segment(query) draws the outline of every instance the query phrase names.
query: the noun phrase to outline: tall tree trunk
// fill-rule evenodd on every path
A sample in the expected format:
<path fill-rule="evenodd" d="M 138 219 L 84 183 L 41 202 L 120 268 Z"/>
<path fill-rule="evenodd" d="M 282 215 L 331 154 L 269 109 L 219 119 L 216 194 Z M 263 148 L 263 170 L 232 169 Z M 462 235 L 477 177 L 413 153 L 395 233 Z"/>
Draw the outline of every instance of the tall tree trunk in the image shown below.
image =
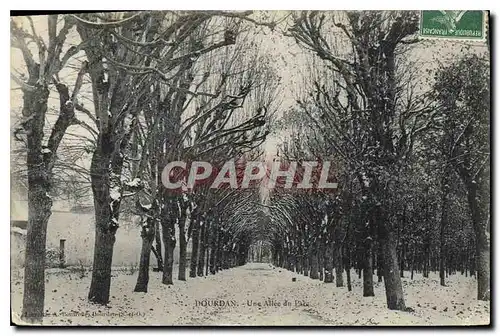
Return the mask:
<path fill-rule="evenodd" d="M 324 260 L 323 253 L 322 253 L 318 256 L 319 264 L 319 280 L 322 281 L 323 281 L 324 277 Z"/>
<path fill-rule="evenodd" d="M 156 220 L 153 218 L 148 218 L 146 225 L 143 226 L 141 231 L 142 243 L 140 259 L 138 276 L 134 292 L 147 292 L 149 279 L 149 270 L 150 264 L 151 248 L 153 244 L 155 238 L 155 234 Z"/>
<path fill-rule="evenodd" d="M 303 269 L 302 270 L 302 274 L 306 276 L 309 276 L 310 266 L 309 260 L 310 262 L 310 260 L 308 256 L 307 252 L 303 259 L 304 263 Z M 307 251 L 308 251 L 308 248 L 306 248 L 305 251 Z"/>
<path fill-rule="evenodd" d="M 111 125 L 103 120 L 101 124 L 91 163 L 90 172 L 95 211 L 96 231 L 93 266 L 92 279 L 88 297 L 91 302 L 102 304 L 108 304 L 110 291 L 112 258 L 116 232 L 119 226 L 118 222 L 122 191 L 121 178 L 125 154 L 134 128 L 137 121 L 136 115 L 132 115 L 132 120 L 129 130 L 124 133 L 120 140 L 116 138 L 117 134 Z M 105 90 L 100 93 L 106 95 Z"/>
<path fill-rule="evenodd" d="M 382 245 L 383 259 L 383 271 L 385 289 L 388 308 L 392 310 L 404 310 L 406 309 L 399 269 L 399 265 L 397 255 L 397 248 L 396 246 L 397 242 L 393 232 L 388 226 L 390 225 L 385 215 L 384 210 L 379 207 L 377 213 L 377 217 L 379 232 L 379 240 Z"/>
<path fill-rule="evenodd" d="M 367 237 L 364 243 L 365 253 L 365 257 L 363 271 L 363 296 L 365 297 L 374 296 L 373 279 L 373 258 L 372 260 L 373 241 L 372 237 Z"/>
<path fill-rule="evenodd" d="M 416 250 L 415 246 L 413 246 L 412 251 L 411 264 L 410 269 L 411 267 L 411 280 L 415 279 L 414 278 L 414 271 L 415 255 L 415 248 Z"/>
<path fill-rule="evenodd" d="M 311 254 L 311 267 L 310 278 L 313 279 L 317 279 L 319 278 L 318 267 L 318 257 L 317 252 L 313 250 Z"/>
<path fill-rule="evenodd" d="M 346 276 L 348 291 L 352 291 L 351 274 L 351 255 L 350 250 L 348 245 L 347 245 L 345 250 L 346 256 L 346 263 L 345 267 L 346 271 Z"/>
<path fill-rule="evenodd" d="M 47 192 L 50 191 L 50 173 L 46 168 L 42 151 L 43 131 L 49 91 L 47 87 L 37 86 L 34 92 L 24 92 L 23 103 L 23 117 L 27 119 L 24 125 L 27 135 L 27 157 L 28 179 L 28 223 L 26 241 L 24 279 L 24 290 L 22 314 L 21 318 L 28 323 L 39 323 L 43 321 L 45 291 L 45 263 L 47 226 L 51 213 L 52 200 Z"/>
<path fill-rule="evenodd" d="M 342 254 L 342 245 L 338 244 L 335 244 L 334 249 L 335 268 L 336 276 L 336 287 L 342 287 L 344 286 L 343 277 Z"/>
<path fill-rule="evenodd" d="M 168 206 L 165 206 L 162 212 L 162 225 L 163 241 L 165 248 L 165 256 L 163 274 L 162 279 L 162 283 L 168 285 L 173 285 L 173 269 L 174 251 L 176 243 L 175 234 L 175 223 L 174 218 L 171 218 L 172 214 L 167 211 Z"/>
<path fill-rule="evenodd" d="M 439 249 L 439 267 L 440 285 L 445 287 L 445 258 L 446 254 L 445 237 L 445 232 L 447 224 L 448 216 L 448 198 L 450 186 L 449 183 L 450 173 L 449 168 L 445 169 L 443 173 L 441 189 L 442 193 L 441 202 L 441 208 L 440 231 L 440 236 L 439 240 L 440 244 Z"/>
<path fill-rule="evenodd" d="M 94 253 L 91 285 L 89 292 L 88 299 L 92 302 L 100 304 L 108 304 L 109 298 L 111 279 L 111 270 L 115 235 L 118 228 L 118 213 L 120 199 L 111 198 L 110 193 L 110 189 L 112 182 L 110 178 L 110 157 L 113 150 L 112 142 L 109 134 L 101 134 L 98 140 L 98 145 L 94 152 L 91 165 L 91 180 L 94 199 L 95 217 L 96 223 Z"/>
<path fill-rule="evenodd" d="M 209 221 L 204 221 L 202 226 L 201 224 L 199 241 L 198 258 L 197 272 L 197 276 L 202 277 L 203 277 L 204 273 L 205 258 L 206 248 L 206 237 L 208 234 L 208 230 L 207 226 L 209 225 Z"/>
<path fill-rule="evenodd" d="M 424 247 L 423 266 L 423 277 L 428 278 L 429 276 L 429 271 L 430 251 L 430 237 L 425 237 L 424 240 Z"/>
<path fill-rule="evenodd" d="M 186 260 L 187 252 L 186 254 L 187 245 L 185 231 L 185 226 L 186 218 L 181 216 L 181 218 L 179 222 L 179 261 L 178 280 L 185 281 L 186 281 Z"/>
<path fill-rule="evenodd" d="M 445 245 L 444 236 L 445 228 L 445 224 L 443 223 L 443 219 L 441 220 L 440 235 L 440 245 L 439 252 L 440 250 L 439 263 L 439 270 L 440 284 L 441 286 L 445 286 L 445 256 L 446 252 Z"/>
<path fill-rule="evenodd" d="M 24 288 L 22 318 L 25 321 L 31 323 L 41 323 L 43 318 L 44 309 L 45 287 L 45 270 L 46 238 L 47 226 L 51 211 L 52 202 L 40 185 L 39 188 L 29 188 L 28 199 L 29 209 L 25 256 Z"/>
<path fill-rule="evenodd" d="M 303 252 L 299 249 L 297 258 L 296 259 L 296 263 L 295 267 L 296 269 L 296 273 L 302 274 L 303 264 L 303 255 L 302 257 Z"/>
<path fill-rule="evenodd" d="M 377 248 L 377 282 L 382 282 L 383 276 L 383 259 L 382 246 L 379 241 Z"/>
<path fill-rule="evenodd" d="M 333 247 L 333 242 L 329 242 L 326 244 L 325 263 L 325 271 L 324 282 L 327 283 L 332 283 L 333 281 L 334 275 L 333 277 L 334 261 L 333 257 L 334 251 L 333 252 L 334 245 Z"/>
<path fill-rule="evenodd" d="M 156 251 L 157 265 L 158 271 L 162 271 L 163 269 L 162 247 L 161 228 L 161 224 L 157 221 L 155 221 L 155 235 Z"/>
<path fill-rule="evenodd" d="M 477 296 L 478 300 L 490 301 L 490 226 L 489 203 L 484 197 L 479 199 L 477 183 L 473 181 L 467 185 L 467 192 L 469 206 L 471 210 L 472 221 L 476 239 L 476 245 L 475 268 L 477 272 L 478 291 Z M 483 190 L 481 191 L 487 193 L 489 190 Z M 481 205 L 480 201 L 484 202 Z"/>
<path fill-rule="evenodd" d="M 189 276 L 193 278 L 196 277 L 197 273 L 198 256 L 199 240 L 199 220 L 198 218 L 194 218 L 192 223 L 193 227 L 192 232 L 192 250 L 190 264 L 190 272 Z"/>
<path fill-rule="evenodd" d="M 293 251 L 289 253 L 288 260 L 288 269 L 293 272 L 295 271 L 295 267 L 297 258 L 295 253 Z"/>
<path fill-rule="evenodd" d="M 219 261 L 218 260 L 220 254 L 219 249 L 220 251 L 220 231 L 218 225 L 216 225 L 215 236 L 212 242 L 212 251 L 210 259 L 210 273 L 215 275 L 218 271 L 218 267 L 217 266 Z"/>
<path fill-rule="evenodd" d="M 210 245 L 206 245 L 206 252 L 205 271 L 205 275 L 209 275 L 209 271 L 210 259 L 213 252 L 213 250 L 211 250 Z"/>
<path fill-rule="evenodd" d="M 400 277 L 403 278 L 404 278 L 404 273 L 406 253 L 406 246 L 404 242 L 404 240 L 401 244 L 400 262 Z"/>
<path fill-rule="evenodd" d="M 115 240 L 115 232 L 110 231 L 102 227 L 101 223 L 107 220 L 107 218 L 97 219 L 94 253 L 91 287 L 89 292 L 88 299 L 92 302 L 100 304 L 105 304 L 109 303 L 110 288 L 111 282 L 111 271 L 113 251 Z M 102 206 L 106 207 L 108 206 L 104 205 Z"/>
<path fill-rule="evenodd" d="M 22 319 L 30 323 L 41 323 L 43 318 L 44 308 L 45 286 L 45 265 L 47 225 L 51 212 L 52 201 L 44 189 L 42 181 L 33 178 L 40 173 L 31 171 L 29 180 L 28 203 L 28 222 L 26 242 L 25 260 L 24 287 Z"/>

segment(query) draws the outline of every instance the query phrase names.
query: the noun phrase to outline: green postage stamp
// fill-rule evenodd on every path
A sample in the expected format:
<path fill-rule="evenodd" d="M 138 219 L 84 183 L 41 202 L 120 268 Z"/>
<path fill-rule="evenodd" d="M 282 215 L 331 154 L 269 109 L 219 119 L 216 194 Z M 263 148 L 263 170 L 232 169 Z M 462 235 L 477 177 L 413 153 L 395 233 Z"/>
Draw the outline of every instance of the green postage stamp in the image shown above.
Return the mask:
<path fill-rule="evenodd" d="M 427 10 L 421 11 L 420 26 L 420 36 L 426 38 L 442 38 L 457 39 L 480 40 L 484 40 L 486 35 L 486 22 L 487 12 L 479 10 Z"/>

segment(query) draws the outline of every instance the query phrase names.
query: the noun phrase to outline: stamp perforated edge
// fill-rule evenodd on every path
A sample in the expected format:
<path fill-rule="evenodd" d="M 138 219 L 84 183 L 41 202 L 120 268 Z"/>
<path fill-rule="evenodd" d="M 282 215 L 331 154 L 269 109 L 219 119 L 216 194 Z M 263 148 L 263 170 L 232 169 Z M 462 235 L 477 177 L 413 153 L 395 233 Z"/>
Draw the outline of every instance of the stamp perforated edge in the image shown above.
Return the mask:
<path fill-rule="evenodd" d="M 464 37 L 434 36 L 425 36 L 420 34 L 422 26 L 422 19 L 423 21 L 422 12 L 425 10 L 420 10 L 419 12 L 420 18 L 419 16 L 419 21 L 418 38 L 428 40 L 440 40 L 458 42 L 462 41 L 473 42 L 486 42 L 486 38 L 489 31 L 489 10 L 482 10 L 484 19 L 482 28 L 483 32 L 483 36 L 481 39 L 475 38 Z"/>

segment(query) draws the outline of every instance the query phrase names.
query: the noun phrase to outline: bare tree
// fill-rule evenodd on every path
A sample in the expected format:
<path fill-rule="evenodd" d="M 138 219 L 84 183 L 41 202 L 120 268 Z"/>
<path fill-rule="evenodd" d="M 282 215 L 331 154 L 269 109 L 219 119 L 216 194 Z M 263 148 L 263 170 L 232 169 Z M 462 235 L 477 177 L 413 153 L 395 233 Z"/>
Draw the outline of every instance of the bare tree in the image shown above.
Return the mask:
<path fill-rule="evenodd" d="M 448 145 L 444 148 L 444 153 L 448 160 L 445 164 L 446 169 L 454 168 L 462 179 L 467 192 L 467 199 L 476 239 L 476 251 L 475 255 L 477 268 L 478 290 L 477 300 L 490 300 L 490 292 L 490 194 L 489 167 L 490 163 L 489 130 L 490 97 L 489 88 L 489 65 L 486 60 L 474 55 L 465 57 L 455 64 L 441 70 L 438 74 L 436 83 L 434 87 L 444 121 L 442 135 L 443 142 Z M 450 184 L 445 180 L 445 186 Z"/>
<path fill-rule="evenodd" d="M 27 70 L 27 74 L 11 74 L 11 78 L 19 85 L 23 93 L 23 101 L 22 118 L 18 127 L 14 132 L 17 138 L 25 136 L 28 188 L 28 227 L 26 253 L 25 282 L 22 318 L 28 322 L 37 323 L 42 321 L 45 291 L 45 254 L 47 225 L 51 212 L 52 201 L 50 195 L 53 185 L 53 171 L 57 158 L 57 152 L 64 136 L 71 125 L 82 124 L 75 116 L 75 111 L 80 105 L 77 99 L 87 68 L 87 63 L 83 61 L 71 92 L 67 84 L 60 82 L 58 74 L 72 57 L 80 50 L 81 46 L 74 46 L 63 52 L 67 36 L 76 23 L 68 16 L 51 15 L 47 17 L 48 39 L 36 31 L 36 25 L 31 17 L 20 19 L 11 19 L 11 46 L 20 50 Z M 49 131 L 48 139 L 44 134 L 49 95 L 52 85 L 57 90 L 60 102 L 58 118 Z M 58 28 L 59 19 L 63 20 L 62 26 Z M 32 41 L 36 47 L 29 46 Z"/>
<path fill-rule="evenodd" d="M 404 164 L 405 158 L 410 154 L 417 136 L 428 128 L 433 119 L 431 111 L 425 104 L 405 103 L 406 97 L 403 93 L 405 84 L 398 73 L 396 60 L 400 58 L 407 44 L 416 42 L 411 39 L 418 27 L 418 16 L 412 12 L 347 12 L 345 16 L 336 18 L 334 14 L 328 16 L 315 12 L 303 12 L 296 15 L 289 32 L 301 45 L 310 50 L 326 63 L 331 70 L 339 76 L 335 83 L 345 92 L 344 98 L 335 92 L 326 92 L 319 86 L 316 92 L 325 102 L 321 105 L 330 104 L 329 111 L 338 111 L 330 114 L 332 131 L 343 122 L 353 122 L 353 132 L 362 131 L 361 136 L 366 136 L 363 150 L 360 157 L 356 157 L 358 170 L 362 168 L 360 176 L 373 205 L 372 216 L 383 251 L 385 288 L 389 309 L 405 310 L 405 307 L 396 250 L 395 228 L 391 220 L 391 206 L 388 202 L 397 182 L 394 177 Z M 325 34 L 327 28 L 337 30 L 349 47 L 342 51 L 335 52 Z M 341 137 L 351 137 L 356 133 L 338 134 L 332 141 L 332 147 L 345 158 L 352 153 L 344 153 L 338 144 L 349 142 Z M 347 113 L 349 119 L 337 120 Z M 352 119 L 349 114 L 358 117 Z"/>

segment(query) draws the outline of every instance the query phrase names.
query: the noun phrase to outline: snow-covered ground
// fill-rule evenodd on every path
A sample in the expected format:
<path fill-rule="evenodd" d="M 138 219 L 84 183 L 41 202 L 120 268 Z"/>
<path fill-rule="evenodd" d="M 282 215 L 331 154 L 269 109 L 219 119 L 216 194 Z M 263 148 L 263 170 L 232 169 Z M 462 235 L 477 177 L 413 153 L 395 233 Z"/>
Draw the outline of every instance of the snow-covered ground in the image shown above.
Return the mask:
<path fill-rule="evenodd" d="M 413 308 L 414 312 L 391 311 L 386 308 L 383 283 L 375 283 L 375 297 L 362 298 L 362 282 L 352 271 L 353 291 L 348 292 L 346 287 L 336 288 L 334 283 L 329 284 L 265 264 L 252 263 L 241 267 L 221 271 L 216 275 L 176 282 L 171 286 L 161 285 L 161 273 L 150 273 L 149 293 L 134 293 L 133 290 L 137 276 L 131 269 L 113 270 L 111 301 L 108 306 L 100 306 L 89 303 L 86 298 L 90 282 L 89 272 L 82 279 L 76 270 L 48 270 L 47 275 L 44 324 L 53 325 L 274 325 L 472 325 L 489 323 L 490 303 L 476 300 L 476 283 L 474 278 L 455 275 L 448 277 L 448 287 L 440 287 L 438 277 L 433 272 L 427 280 L 417 273 L 413 281 L 403 278 L 406 306 Z M 17 321 L 16 312 L 20 312 L 22 301 L 22 272 L 13 271 L 12 276 L 12 298 L 13 320 Z"/>

